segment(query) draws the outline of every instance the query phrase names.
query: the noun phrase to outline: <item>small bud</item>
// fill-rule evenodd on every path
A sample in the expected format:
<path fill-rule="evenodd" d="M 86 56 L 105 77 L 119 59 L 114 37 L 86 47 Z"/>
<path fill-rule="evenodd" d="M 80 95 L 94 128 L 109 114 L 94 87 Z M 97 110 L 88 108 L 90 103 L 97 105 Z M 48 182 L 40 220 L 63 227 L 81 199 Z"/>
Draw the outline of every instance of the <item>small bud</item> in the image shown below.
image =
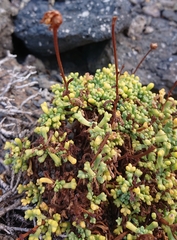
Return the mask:
<path fill-rule="evenodd" d="M 53 184 L 53 180 L 49 178 L 45 177 L 43 177 L 39 179 L 38 178 L 37 183 L 41 184 L 39 183 L 44 183 Z"/>
<path fill-rule="evenodd" d="M 45 114 L 49 114 L 49 110 L 46 102 L 43 102 L 41 105 L 41 107 L 43 111 Z"/>
<path fill-rule="evenodd" d="M 154 87 L 154 83 L 149 83 L 146 88 L 146 90 L 150 90 L 149 91 L 153 89 Z"/>
<path fill-rule="evenodd" d="M 95 204 L 92 202 L 91 202 L 90 206 L 93 211 L 100 209 L 99 208 L 99 206 Z"/>
<path fill-rule="evenodd" d="M 48 151 L 48 153 L 53 160 L 55 164 L 56 168 L 57 167 L 61 165 L 61 158 L 59 157 L 55 154 Z"/>
<path fill-rule="evenodd" d="M 83 221 L 80 222 L 80 227 L 83 228 L 87 227 L 86 226 L 85 222 Z"/>
<path fill-rule="evenodd" d="M 68 189 L 70 188 L 71 189 L 75 190 L 77 186 L 76 180 L 74 178 L 70 181 L 72 182 L 65 183 L 63 186 L 63 188 Z"/>
<path fill-rule="evenodd" d="M 54 233 L 55 233 L 57 229 L 58 225 L 57 221 L 53 220 L 54 219 L 49 219 L 48 222 L 49 226 L 50 224 L 51 232 Z"/>
<path fill-rule="evenodd" d="M 21 150 L 22 147 L 22 142 L 20 138 L 15 138 L 14 140 L 17 145 L 18 145 Z"/>
<path fill-rule="evenodd" d="M 154 221 L 152 223 L 147 226 L 147 230 L 153 230 L 158 227 L 158 222 Z"/>
<path fill-rule="evenodd" d="M 77 159 L 73 157 L 70 155 L 68 156 L 68 160 L 72 165 L 73 163 L 73 165 L 77 163 Z"/>
<path fill-rule="evenodd" d="M 40 205 L 40 209 L 44 211 L 48 211 L 48 207 L 46 203 L 44 202 L 43 201 Z"/>
<path fill-rule="evenodd" d="M 126 229 L 127 228 L 133 232 L 135 232 L 136 234 L 137 228 L 134 224 L 130 223 L 132 222 L 127 221 L 126 225 Z"/>

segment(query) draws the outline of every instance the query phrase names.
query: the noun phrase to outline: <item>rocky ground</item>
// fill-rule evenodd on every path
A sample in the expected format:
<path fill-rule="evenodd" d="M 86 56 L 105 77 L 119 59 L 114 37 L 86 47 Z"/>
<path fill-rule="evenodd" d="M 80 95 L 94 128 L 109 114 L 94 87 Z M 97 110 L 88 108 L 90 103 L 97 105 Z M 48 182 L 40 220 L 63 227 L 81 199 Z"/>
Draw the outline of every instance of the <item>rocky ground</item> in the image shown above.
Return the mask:
<path fill-rule="evenodd" d="M 124 0 L 114 1 L 104 0 L 100 1 L 94 0 L 92 5 L 85 4 L 88 1 L 82 1 L 76 0 L 74 5 L 67 1 L 55 1 L 55 6 L 49 5 L 52 1 L 45 1 L 39 0 L 37 5 L 35 0 L 1 0 L 0 7 L 0 89 L 0 145 L 1 149 L 0 156 L 0 179 L 6 179 L 7 188 L 4 190 L 3 185 L 3 181 L 0 180 L 0 218 L 1 216 L 0 228 L 1 232 L 7 234 L 0 236 L 0 239 L 6 240 L 14 235 L 15 230 L 3 227 L 7 219 L 9 220 L 8 224 L 14 224 L 9 219 L 9 212 L 8 207 L 14 203 L 3 197 L 7 190 L 11 191 L 10 187 L 15 183 L 10 182 L 11 174 L 3 165 L 3 146 L 4 142 L 17 136 L 30 135 L 33 128 L 40 114 L 40 104 L 44 101 L 50 102 L 52 95 L 50 91 L 50 86 L 55 83 L 60 82 L 61 80 L 53 51 L 51 34 L 46 27 L 38 23 L 44 12 L 53 7 L 57 9 L 62 9 L 64 16 L 64 22 L 59 34 L 61 46 L 63 63 L 66 74 L 72 71 L 77 71 L 81 73 L 87 72 L 94 73 L 96 69 L 105 66 L 110 62 L 114 62 L 113 60 L 111 36 L 111 18 L 113 14 L 118 16 L 116 37 L 118 51 L 119 67 L 124 66 L 124 70 L 133 71 L 148 50 L 151 42 L 158 42 L 158 49 L 152 52 L 138 69 L 137 73 L 140 77 L 143 84 L 147 84 L 153 81 L 156 85 L 156 89 L 164 88 L 168 91 L 177 80 L 177 4 L 176 0 Z M 3 209 L 7 208 L 7 217 L 5 220 Z M 7 51 L 8 49 L 12 54 L 17 54 L 16 58 Z M 15 194 L 10 192 L 14 199 Z M 72 21 L 74 15 L 76 22 Z M 75 28 L 73 24 L 80 25 Z M 173 92 L 177 95 L 177 90 Z M 33 37 L 30 36 L 32 31 Z M 36 38 L 34 34 L 38 34 Z"/>
<path fill-rule="evenodd" d="M 150 54 L 146 60 L 141 66 L 137 73 L 141 78 L 142 83 L 146 84 L 152 81 L 156 83 L 156 88 L 164 87 L 168 90 L 177 79 L 176 61 L 177 59 L 177 5 L 176 0 L 145 0 L 103 1 L 95 0 L 90 2 L 77 0 L 71 4 L 69 0 L 62 2 L 56 0 L 54 6 L 49 5 L 49 1 L 39 0 L 37 5 L 35 0 L 12 0 L 10 5 L 8 0 L 2 0 L 1 5 L 5 7 L 0 16 L 2 18 L 1 25 L 2 30 L 1 37 L 0 56 L 2 57 L 6 50 L 13 50 L 18 54 L 18 58 L 22 63 L 28 54 L 34 55 L 42 60 L 45 66 L 38 65 L 39 61 L 32 59 L 30 64 L 36 65 L 39 70 L 50 71 L 52 69 L 58 70 L 54 53 L 52 35 L 48 28 L 39 23 L 45 11 L 54 8 L 60 10 L 63 16 L 63 23 L 59 30 L 59 43 L 64 67 L 66 74 L 72 71 L 77 71 L 81 73 L 87 72 L 94 73 L 96 69 L 104 66 L 113 61 L 111 37 L 111 19 L 113 15 L 118 15 L 117 26 L 117 44 L 119 60 L 119 67 L 125 64 L 125 69 L 130 71 L 135 68 L 147 51 L 151 42 L 157 42 L 159 46 L 157 50 Z M 13 44 L 10 36 L 13 31 Z M 56 75 L 51 77 L 56 79 Z"/>
<path fill-rule="evenodd" d="M 74 4 L 68 1 L 60 3 L 57 0 L 54 6 L 56 9 L 60 10 L 63 16 L 63 23 L 59 30 L 59 43 L 63 61 L 65 72 L 76 71 L 83 73 L 87 71 L 94 73 L 96 69 L 104 66 L 113 61 L 112 57 L 111 28 L 111 19 L 114 14 L 118 16 L 116 27 L 117 31 L 117 45 L 119 57 L 119 67 L 123 66 L 130 71 L 135 68 L 147 51 L 151 42 L 157 42 L 159 47 L 155 52 L 148 56 L 147 60 L 142 65 L 137 73 L 141 78 L 141 80 L 145 85 L 151 81 L 155 82 L 157 88 L 165 87 L 168 90 L 177 79 L 176 61 L 177 45 L 177 4 L 175 0 L 144 0 L 102 1 L 96 0 L 89 2 L 76 0 Z M 20 38 L 28 49 L 36 55 L 40 57 L 48 68 L 56 68 L 56 61 L 53 56 L 54 50 L 50 31 L 44 26 L 39 23 L 45 11 L 49 9 L 48 3 L 44 1 L 40 0 L 41 4 L 37 7 L 35 1 L 31 1 L 19 13 L 14 20 L 15 25 L 14 34 L 17 38 Z M 34 17 L 29 20 L 30 16 Z"/>

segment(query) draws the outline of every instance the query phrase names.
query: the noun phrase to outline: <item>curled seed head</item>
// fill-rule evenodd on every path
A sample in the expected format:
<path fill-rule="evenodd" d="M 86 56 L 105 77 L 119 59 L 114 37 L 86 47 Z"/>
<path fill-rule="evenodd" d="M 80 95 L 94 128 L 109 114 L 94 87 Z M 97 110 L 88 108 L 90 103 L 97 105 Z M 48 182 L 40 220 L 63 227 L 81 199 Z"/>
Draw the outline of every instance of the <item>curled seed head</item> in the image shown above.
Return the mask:
<path fill-rule="evenodd" d="M 51 30 L 55 28 L 57 28 L 58 29 L 60 25 L 61 25 L 63 20 L 62 21 L 62 16 L 60 12 L 56 10 L 52 10 L 54 11 L 49 11 L 45 13 L 41 21 L 41 23 L 43 23 L 49 25 L 50 25 L 49 28 Z"/>
<path fill-rule="evenodd" d="M 158 46 L 158 44 L 156 43 L 151 43 L 150 46 L 151 50 L 155 50 Z"/>

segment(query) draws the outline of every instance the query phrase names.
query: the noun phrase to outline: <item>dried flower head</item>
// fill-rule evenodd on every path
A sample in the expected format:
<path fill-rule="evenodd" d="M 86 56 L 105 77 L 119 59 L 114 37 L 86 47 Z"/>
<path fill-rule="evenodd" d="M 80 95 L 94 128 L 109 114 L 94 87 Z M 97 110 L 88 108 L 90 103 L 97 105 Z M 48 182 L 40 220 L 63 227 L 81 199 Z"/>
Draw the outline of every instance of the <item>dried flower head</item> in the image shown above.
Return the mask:
<path fill-rule="evenodd" d="M 151 43 L 150 46 L 151 50 L 155 50 L 158 46 L 158 44 L 156 43 Z"/>
<path fill-rule="evenodd" d="M 63 20 L 62 21 L 62 16 L 60 12 L 56 10 L 51 10 L 53 11 L 49 11 L 45 13 L 41 21 L 41 23 L 43 23 L 49 25 L 50 25 L 49 28 L 51 30 L 55 28 L 57 28 L 58 29 L 60 25 L 61 25 Z"/>
<path fill-rule="evenodd" d="M 158 44 L 156 43 L 151 43 L 150 45 L 150 49 L 148 51 L 141 60 L 134 71 L 133 72 L 134 75 L 142 63 L 151 51 L 155 50 L 156 48 L 157 50 Z"/>
<path fill-rule="evenodd" d="M 50 28 L 48 29 L 53 30 L 53 35 L 55 51 L 59 68 L 63 79 L 64 81 L 64 85 L 67 86 L 65 76 L 61 60 L 60 55 L 58 44 L 57 35 L 57 31 L 59 27 L 62 23 L 63 22 L 61 13 L 60 12 L 56 10 L 52 10 L 45 13 L 41 21 L 41 23 L 43 23 L 51 26 L 48 27 Z"/>

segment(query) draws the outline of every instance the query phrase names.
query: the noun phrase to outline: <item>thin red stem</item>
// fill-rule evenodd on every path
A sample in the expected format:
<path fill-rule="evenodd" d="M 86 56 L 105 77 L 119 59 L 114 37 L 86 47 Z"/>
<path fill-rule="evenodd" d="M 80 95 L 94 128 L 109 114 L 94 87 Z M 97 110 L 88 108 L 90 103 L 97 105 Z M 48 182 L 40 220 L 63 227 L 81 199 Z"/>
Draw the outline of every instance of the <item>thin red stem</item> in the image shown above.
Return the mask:
<path fill-rule="evenodd" d="M 99 155 L 102 150 L 108 139 L 110 134 L 108 133 L 107 132 L 99 147 L 97 152 L 94 156 L 91 162 L 91 166 L 93 164 L 97 157 Z"/>
<path fill-rule="evenodd" d="M 167 97 L 167 101 L 168 99 L 172 94 L 173 90 L 175 89 L 177 85 L 177 81 L 176 80 L 172 87 L 169 91 Z"/>
<path fill-rule="evenodd" d="M 158 45 L 157 43 L 151 43 L 150 46 L 150 48 L 143 58 L 141 60 L 134 71 L 133 72 L 134 75 L 138 69 L 149 53 L 153 50 L 157 49 Z"/>
<path fill-rule="evenodd" d="M 115 25 L 117 18 L 117 16 L 114 16 L 112 19 L 112 40 L 113 46 L 114 60 L 115 64 L 116 76 L 116 98 L 118 98 L 118 73 L 119 75 L 118 66 L 118 61 L 116 47 L 116 42 L 115 29 Z"/>
<path fill-rule="evenodd" d="M 116 112 L 117 104 L 119 99 L 118 86 L 119 77 L 118 62 L 116 47 L 116 42 L 115 29 L 115 25 L 117 18 L 117 16 L 114 16 L 112 19 L 112 40 L 113 48 L 114 60 L 115 64 L 116 78 L 116 97 L 114 101 L 113 110 L 113 115 L 111 120 L 111 124 L 113 124 L 114 121 L 116 116 Z"/>
<path fill-rule="evenodd" d="M 176 80 L 172 87 L 169 91 L 165 102 L 162 107 L 162 112 L 163 112 L 165 105 L 167 102 L 169 98 L 172 94 L 173 90 L 175 89 L 177 85 L 177 81 Z"/>
<path fill-rule="evenodd" d="M 147 56 L 152 50 L 153 49 L 149 49 L 147 53 L 145 55 L 141 60 L 134 71 L 133 72 L 134 75 L 138 69 Z"/>
<path fill-rule="evenodd" d="M 65 88 L 67 85 L 67 84 L 63 68 L 60 56 L 59 48 L 58 43 L 57 32 L 57 28 L 53 28 L 53 32 L 54 46 L 56 55 L 59 68 L 64 82 Z"/>

